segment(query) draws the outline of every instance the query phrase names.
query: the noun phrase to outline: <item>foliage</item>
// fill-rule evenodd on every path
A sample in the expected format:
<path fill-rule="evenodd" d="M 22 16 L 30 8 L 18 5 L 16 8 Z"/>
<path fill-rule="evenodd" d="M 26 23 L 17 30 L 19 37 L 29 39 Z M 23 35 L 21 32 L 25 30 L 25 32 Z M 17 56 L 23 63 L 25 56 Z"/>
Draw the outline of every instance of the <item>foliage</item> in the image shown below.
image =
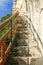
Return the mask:
<path fill-rule="evenodd" d="M 18 55 L 17 54 L 17 50 L 13 51 L 13 48 L 12 48 L 7 59 L 6 58 L 6 62 L 5 65 L 18 65 L 18 62 L 13 59 L 12 56 L 13 55 L 14 56 Z M 11 22 L 9 23 L 1 29 L 0 30 L 0 39 L 3 35 L 4 34 L 8 31 L 11 26 Z M 11 16 L 13 14 L 7 14 L 7 15 L 1 18 L 1 24 L 3 22 Z M 8 39 L 7 37 L 5 44 L 6 42 L 5 49 L 6 50 L 8 46 L 11 39 L 11 36 L 9 34 Z M 12 47 L 17 46 L 16 41 L 15 39 L 15 45 Z M 13 23 L 13 20 L 16 18 L 13 18 L 12 21 Z M 14 54 L 12 54 L 12 53 L 13 53 Z"/>
<path fill-rule="evenodd" d="M 7 15 L 1 18 L 1 22 L 2 22 L 10 17 L 12 14 L 7 14 Z"/>
<path fill-rule="evenodd" d="M 7 32 L 6 31 L 10 28 L 10 23 L 9 23 L 1 29 L 0 30 L 0 36 L 1 38 L 3 34 Z M 7 14 L 7 15 L 1 18 L 1 24 L 3 22 L 11 16 L 13 14 Z"/>

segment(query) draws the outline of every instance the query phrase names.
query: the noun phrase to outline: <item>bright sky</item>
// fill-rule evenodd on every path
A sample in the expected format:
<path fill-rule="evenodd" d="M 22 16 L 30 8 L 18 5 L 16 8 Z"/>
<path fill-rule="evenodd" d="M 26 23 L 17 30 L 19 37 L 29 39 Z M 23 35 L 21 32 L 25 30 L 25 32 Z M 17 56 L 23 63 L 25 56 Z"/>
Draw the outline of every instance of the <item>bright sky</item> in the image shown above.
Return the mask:
<path fill-rule="evenodd" d="M 7 14 L 11 13 L 12 10 L 13 0 L 0 0 L 0 17 L 5 16 Z"/>

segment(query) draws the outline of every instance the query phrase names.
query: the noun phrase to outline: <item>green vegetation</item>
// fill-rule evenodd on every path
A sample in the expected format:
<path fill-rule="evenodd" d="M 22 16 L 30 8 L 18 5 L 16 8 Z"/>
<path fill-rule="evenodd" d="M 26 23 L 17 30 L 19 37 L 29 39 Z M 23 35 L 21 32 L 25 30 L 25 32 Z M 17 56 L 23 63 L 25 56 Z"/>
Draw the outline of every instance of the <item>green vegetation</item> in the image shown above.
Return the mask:
<path fill-rule="evenodd" d="M 5 65 L 18 65 L 18 62 L 12 58 L 12 55 L 15 56 L 17 55 L 17 50 L 16 50 L 13 52 L 13 48 L 11 50 L 8 57 L 7 57 Z M 9 29 L 11 27 L 11 22 L 7 24 L 7 25 L 3 27 L 2 29 L 0 29 L 0 39 L 3 36 L 3 34 L 5 34 Z M 11 39 L 11 36 L 10 36 L 11 34 L 8 36 L 8 38 L 6 39 L 6 41 L 5 41 L 6 45 L 5 45 L 5 51 L 7 48 L 10 42 Z M 12 14 L 7 14 L 7 15 L 1 18 L 1 23 L 4 22 L 6 19 L 8 19 Z M 17 46 L 16 42 L 17 40 L 15 40 L 15 42 L 14 42 L 15 44 L 13 45 L 13 47 L 15 46 Z M 15 18 L 12 19 L 12 23 L 13 23 L 13 21 Z M 13 53 L 13 54 L 12 54 Z"/>
<path fill-rule="evenodd" d="M 11 22 L 9 23 L 2 28 L 0 30 L 0 38 L 9 30 L 11 26 Z M 12 14 L 7 14 L 7 15 L 1 18 L 1 22 L 0 23 L 4 22 L 5 20 L 9 18 Z M 6 49 L 7 48 L 10 41 L 11 40 L 10 35 L 9 35 L 5 42 L 6 44 L 5 51 Z"/>
<path fill-rule="evenodd" d="M 1 29 L 0 30 L 0 39 L 2 37 L 5 32 L 6 34 L 6 31 L 10 28 L 11 24 L 10 26 L 11 23 L 12 22 L 9 23 Z M 13 14 L 7 14 L 7 15 L 1 18 L 1 24 L 3 22 L 11 16 Z"/>
<path fill-rule="evenodd" d="M 7 14 L 7 15 L 1 18 L 1 22 L 2 22 L 10 17 L 12 14 Z"/>

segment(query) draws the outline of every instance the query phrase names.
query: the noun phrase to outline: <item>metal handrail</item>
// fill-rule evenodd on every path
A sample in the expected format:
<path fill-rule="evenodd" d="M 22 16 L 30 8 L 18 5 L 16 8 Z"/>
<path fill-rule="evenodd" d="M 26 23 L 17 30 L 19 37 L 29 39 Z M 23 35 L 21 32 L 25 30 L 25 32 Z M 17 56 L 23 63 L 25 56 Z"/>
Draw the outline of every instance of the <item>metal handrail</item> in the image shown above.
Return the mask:
<path fill-rule="evenodd" d="M 16 21 L 19 15 L 19 12 L 15 11 L 15 14 L 10 17 L 2 23 L 0 25 L 0 30 L 2 28 L 10 22 L 11 22 L 12 18 L 16 17 L 13 23 L 11 28 L 2 36 L 0 40 L 1 52 L 1 57 L 2 59 L 0 61 L 0 65 L 4 65 L 6 59 L 12 47 L 13 42 L 16 36 L 17 29 L 17 25 Z M 9 45 L 6 51 L 5 50 L 5 42 L 7 38 L 12 31 L 14 34 L 13 38 L 12 36 L 12 41 L 10 41 Z M 12 29 L 12 30 L 11 31 L 11 29 Z"/>
<path fill-rule="evenodd" d="M 16 12 L 15 11 L 14 15 L 13 15 L 7 19 L 8 20 L 2 21 L 4 22 L 0 24 L 0 29 L 6 25 L 10 22 L 11 22 L 11 21 L 13 17 L 18 15 L 20 13 Z"/>

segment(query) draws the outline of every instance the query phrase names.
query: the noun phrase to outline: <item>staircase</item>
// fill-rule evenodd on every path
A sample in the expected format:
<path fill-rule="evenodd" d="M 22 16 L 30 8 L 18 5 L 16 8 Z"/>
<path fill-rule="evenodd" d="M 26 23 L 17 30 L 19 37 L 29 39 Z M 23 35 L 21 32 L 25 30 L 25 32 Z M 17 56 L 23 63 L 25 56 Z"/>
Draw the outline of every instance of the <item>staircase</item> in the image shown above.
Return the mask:
<path fill-rule="evenodd" d="M 31 30 L 30 24 L 28 23 L 28 21 L 22 17 L 19 17 L 17 21 L 17 25 L 18 25 L 18 30 L 17 30 L 16 39 L 15 39 L 14 44 L 12 50 L 11 50 L 12 55 L 11 55 L 10 61 L 9 60 L 8 61 L 6 61 L 6 63 L 9 62 L 8 64 L 10 65 L 34 65 L 33 61 L 34 62 L 34 60 L 38 59 L 39 57 L 41 57 L 41 52 L 38 46 L 38 44 L 33 34 L 32 30 Z M 10 63 L 10 62 L 12 62 Z M 32 61 L 32 62 L 31 62 Z M 33 63 L 33 64 L 32 64 Z M 6 64 L 5 65 L 6 65 Z"/>

